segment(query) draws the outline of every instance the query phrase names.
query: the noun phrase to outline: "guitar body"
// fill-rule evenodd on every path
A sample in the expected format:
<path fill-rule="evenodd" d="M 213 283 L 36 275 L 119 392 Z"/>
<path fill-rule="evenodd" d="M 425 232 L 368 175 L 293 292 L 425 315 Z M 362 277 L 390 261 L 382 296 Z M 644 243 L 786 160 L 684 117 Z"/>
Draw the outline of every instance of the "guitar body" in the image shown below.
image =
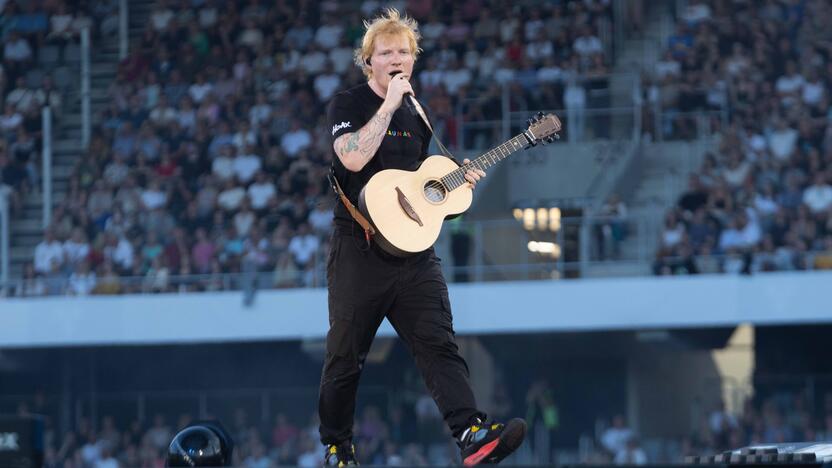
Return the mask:
<path fill-rule="evenodd" d="M 380 247 L 394 256 L 405 257 L 427 250 L 434 244 L 439 235 L 444 219 L 448 216 L 466 211 L 472 203 L 473 193 L 464 177 L 465 172 L 473 168 L 483 170 L 517 151 L 541 142 L 552 142 L 561 128 L 560 120 L 553 114 L 540 113 L 531 120 L 527 130 L 461 167 L 450 158 L 434 155 L 425 159 L 416 171 L 394 170 L 384 170 L 375 174 L 364 187 L 359 196 L 359 209 L 376 230 L 374 238 Z"/>
<path fill-rule="evenodd" d="M 359 208 L 376 229 L 375 239 L 384 250 L 395 256 L 404 257 L 423 251 L 431 247 L 438 237 L 445 217 L 466 211 L 472 203 L 473 191 L 464 186 L 449 191 L 439 180 L 444 176 L 458 168 L 454 161 L 444 156 L 429 156 L 416 171 L 410 171 L 390 169 L 377 172 L 362 190 L 359 197 Z"/>

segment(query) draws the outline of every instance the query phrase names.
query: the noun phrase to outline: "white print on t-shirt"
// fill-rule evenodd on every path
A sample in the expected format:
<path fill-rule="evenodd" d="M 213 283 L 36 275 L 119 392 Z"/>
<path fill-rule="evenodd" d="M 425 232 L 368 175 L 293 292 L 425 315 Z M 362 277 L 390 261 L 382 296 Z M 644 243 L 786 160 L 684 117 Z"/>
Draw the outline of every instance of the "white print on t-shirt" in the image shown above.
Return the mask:
<path fill-rule="evenodd" d="M 334 136 L 335 133 L 339 130 L 346 128 L 350 128 L 351 126 L 351 122 L 346 122 L 342 121 L 341 123 L 337 124 L 332 127 L 332 135 Z"/>

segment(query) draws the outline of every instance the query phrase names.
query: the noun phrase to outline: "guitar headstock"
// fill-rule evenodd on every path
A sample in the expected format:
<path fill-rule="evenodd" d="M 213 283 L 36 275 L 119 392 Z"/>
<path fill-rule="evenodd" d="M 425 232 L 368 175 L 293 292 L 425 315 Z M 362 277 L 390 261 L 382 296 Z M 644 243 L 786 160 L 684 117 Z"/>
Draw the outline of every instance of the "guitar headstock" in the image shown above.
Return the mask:
<path fill-rule="evenodd" d="M 524 133 L 531 146 L 535 146 L 538 143 L 551 143 L 556 139 L 560 138 L 557 132 L 561 130 L 562 126 L 561 122 L 557 116 L 553 113 L 545 114 L 538 112 L 535 116 L 529 119 L 529 127 Z"/>

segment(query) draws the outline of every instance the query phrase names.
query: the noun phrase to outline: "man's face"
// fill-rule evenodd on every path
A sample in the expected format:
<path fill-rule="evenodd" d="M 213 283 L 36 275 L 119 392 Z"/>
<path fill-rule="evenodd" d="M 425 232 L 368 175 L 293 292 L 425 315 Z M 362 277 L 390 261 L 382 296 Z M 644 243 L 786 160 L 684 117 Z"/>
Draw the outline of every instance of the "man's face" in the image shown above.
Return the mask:
<path fill-rule="evenodd" d="M 378 37 L 375 42 L 374 50 L 371 56 L 371 67 L 373 74 L 373 79 L 384 89 L 386 89 L 391 79 L 391 73 L 398 71 L 406 75 L 411 76 L 414 63 L 414 57 L 410 47 L 408 38 L 403 35 L 387 35 Z"/>

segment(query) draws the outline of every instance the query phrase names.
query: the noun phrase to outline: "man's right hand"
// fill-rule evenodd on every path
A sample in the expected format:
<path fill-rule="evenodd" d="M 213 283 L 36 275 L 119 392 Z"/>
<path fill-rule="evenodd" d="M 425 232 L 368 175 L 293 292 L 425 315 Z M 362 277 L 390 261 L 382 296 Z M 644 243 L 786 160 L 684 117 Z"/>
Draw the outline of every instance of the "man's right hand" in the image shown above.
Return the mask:
<path fill-rule="evenodd" d="M 393 113 L 401 106 L 405 94 L 409 94 L 413 95 L 413 90 L 409 81 L 410 76 L 402 73 L 392 76 L 388 85 L 385 100 L 381 107 L 386 111 Z"/>

